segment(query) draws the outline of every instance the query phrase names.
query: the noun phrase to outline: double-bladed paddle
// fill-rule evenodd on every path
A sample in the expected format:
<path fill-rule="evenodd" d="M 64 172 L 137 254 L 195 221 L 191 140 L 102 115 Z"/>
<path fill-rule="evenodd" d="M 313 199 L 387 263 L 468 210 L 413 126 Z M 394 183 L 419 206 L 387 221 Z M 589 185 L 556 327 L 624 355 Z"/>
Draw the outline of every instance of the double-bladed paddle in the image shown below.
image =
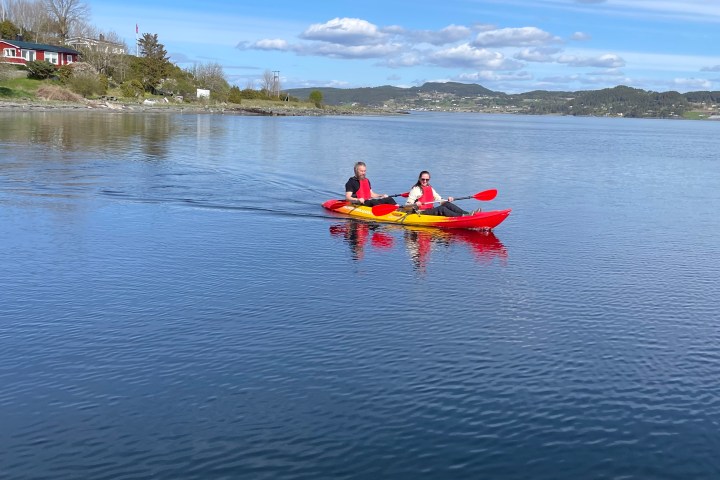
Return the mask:
<path fill-rule="evenodd" d="M 489 201 L 494 199 L 497 195 L 497 189 L 490 189 L 488 190 L 482 191 L 472 195 L 454 198 L 453 200 L 460 200 L 473 198 L 482 201 Z M 380 204 L 372 207 L 372 211 L 373 215 L 378 216 L 386 215 L 402 207 L 400 205 L 386 204 Z M 425 203 L 436 203 L 437 201 L 431 202 L 422 202 Z M 440 201 L 446 201 L 445 199 Z"/>
<path fill-rule="evenodd" d="M 345 200 L 338 200 L 328 206 L 329 209 L 334 210 L 342 207 L 348 205 L 348 202 Z M 402 192 L 404 193 L 392 194 L 394 195 L 389 195 L 386 197 L 377 197 L 380 198 L 384 198 L 403 197 L 407 197 L 409 196 L 409 192 Z"/>

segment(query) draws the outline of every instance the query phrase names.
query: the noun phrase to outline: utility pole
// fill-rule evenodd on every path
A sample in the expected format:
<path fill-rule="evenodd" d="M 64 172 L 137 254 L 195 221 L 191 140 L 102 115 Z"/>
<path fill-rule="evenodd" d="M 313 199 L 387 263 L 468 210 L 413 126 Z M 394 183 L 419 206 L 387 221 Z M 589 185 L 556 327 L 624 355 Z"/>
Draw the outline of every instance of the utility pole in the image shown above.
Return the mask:
<path fill-rule="evenodd" d="M 280 75 L 279 77 L 280 72 L 278 71 L 273 71 L 274 76 L 273 79 L 273 92 L 275 96 L 279 98 L 280 88 Z"/>

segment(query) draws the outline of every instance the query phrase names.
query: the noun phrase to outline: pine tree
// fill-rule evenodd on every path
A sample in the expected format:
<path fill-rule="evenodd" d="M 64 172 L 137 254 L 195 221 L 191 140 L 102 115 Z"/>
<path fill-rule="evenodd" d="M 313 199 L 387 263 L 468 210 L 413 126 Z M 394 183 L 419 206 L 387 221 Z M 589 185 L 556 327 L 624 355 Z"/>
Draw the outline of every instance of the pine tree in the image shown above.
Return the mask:
<path fill-rule="evenodd" d="M 146 91 L 154 92 L 161 82 L 169 73 L 172 65 L 169 61 L 164 45 L 158 41 L 158 35 L 154 34 L 144 33 L 138 43 L 141 57 L 136 64 L 141 82 Z"/>

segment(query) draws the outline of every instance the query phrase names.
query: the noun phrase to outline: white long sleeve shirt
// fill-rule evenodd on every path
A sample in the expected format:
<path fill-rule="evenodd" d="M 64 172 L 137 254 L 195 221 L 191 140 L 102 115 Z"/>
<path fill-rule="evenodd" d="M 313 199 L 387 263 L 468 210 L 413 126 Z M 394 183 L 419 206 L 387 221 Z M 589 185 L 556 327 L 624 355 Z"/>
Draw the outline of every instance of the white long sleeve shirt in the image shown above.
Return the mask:
<path fill-rule="evenodd" d="M 414 205 L 417 200 L 422 196 L 422 188 L 416 185 L 410 189 L 409 194 L 407 198 L 406 205 Z M 433 187 L 429 187 L 432 189 L 433 196 L 435 201 L 441 201 L 442 197 L 435 191 Z"/>

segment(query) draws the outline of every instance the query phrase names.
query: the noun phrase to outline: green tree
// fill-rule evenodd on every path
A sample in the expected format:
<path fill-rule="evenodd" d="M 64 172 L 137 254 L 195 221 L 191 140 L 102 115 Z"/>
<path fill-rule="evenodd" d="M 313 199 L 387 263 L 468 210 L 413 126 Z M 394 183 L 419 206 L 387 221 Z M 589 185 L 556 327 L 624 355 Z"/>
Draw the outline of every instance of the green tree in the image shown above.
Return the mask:
<path fill-rule="evenodd" d="M 136 98 L 141 96 L 144 92 L 143 85 L 137 80 L 129 80 L 120 84 L 120 88 L 123 96 L 127 98 Z"/>
<path fill-rule="evenodd" d="M 313 90 L 309 95 L 309 101 L 313 103 L 314 103 L 317 108 L 321 108 L 322 104 L 323 96 L 321 91 L 317 90 Z"/>
<path fill-rule="evenodd" d="M 229 93 L 230 87 L 226 79 L 222 66 L 215 61 L 210 63 L 196 65 L 188 72 L 194 77 L 197 87 L 210 90 L 211 96 L 214 100 L 223 101 L 227 100 Z"/>
<path fill-rule="evenodd" d="M 4 19 L 0 24 L 0 38 L 10 39 L 14 39 L 20 32 L 20 30 L 14 23 L 7 19 Z"/>
<path fill-rule="evenodd" d="M 240 104 L 242 101 L 242 94 L 240 90 L 237 86 L 232 86 L 229 91 L 228 98 L 228 102 L 233 103 Z"/>
<path fill-rule="evenodd" d="M 181 69 L 177 65 L 171 64 L 166 78 L 161 83 L 159 88 L 164 92 L 176 95 L 181 95 L 185 99 L 195 95 L 197 89 L 193 76 L 186 70 Z"/>
<path fill-rule="evenodd" d="M 164 45 L 158 41 L 158 35 L 154 34 L 144 33 L 138 43 L 141 57 L 137 58 L 130 67 L 135 73 L 134 77 L 140 80 L 145 90 L 150 92 L 154 92 L 164 77 L 168 75 L 173 65 L 169 61 Z"/>

